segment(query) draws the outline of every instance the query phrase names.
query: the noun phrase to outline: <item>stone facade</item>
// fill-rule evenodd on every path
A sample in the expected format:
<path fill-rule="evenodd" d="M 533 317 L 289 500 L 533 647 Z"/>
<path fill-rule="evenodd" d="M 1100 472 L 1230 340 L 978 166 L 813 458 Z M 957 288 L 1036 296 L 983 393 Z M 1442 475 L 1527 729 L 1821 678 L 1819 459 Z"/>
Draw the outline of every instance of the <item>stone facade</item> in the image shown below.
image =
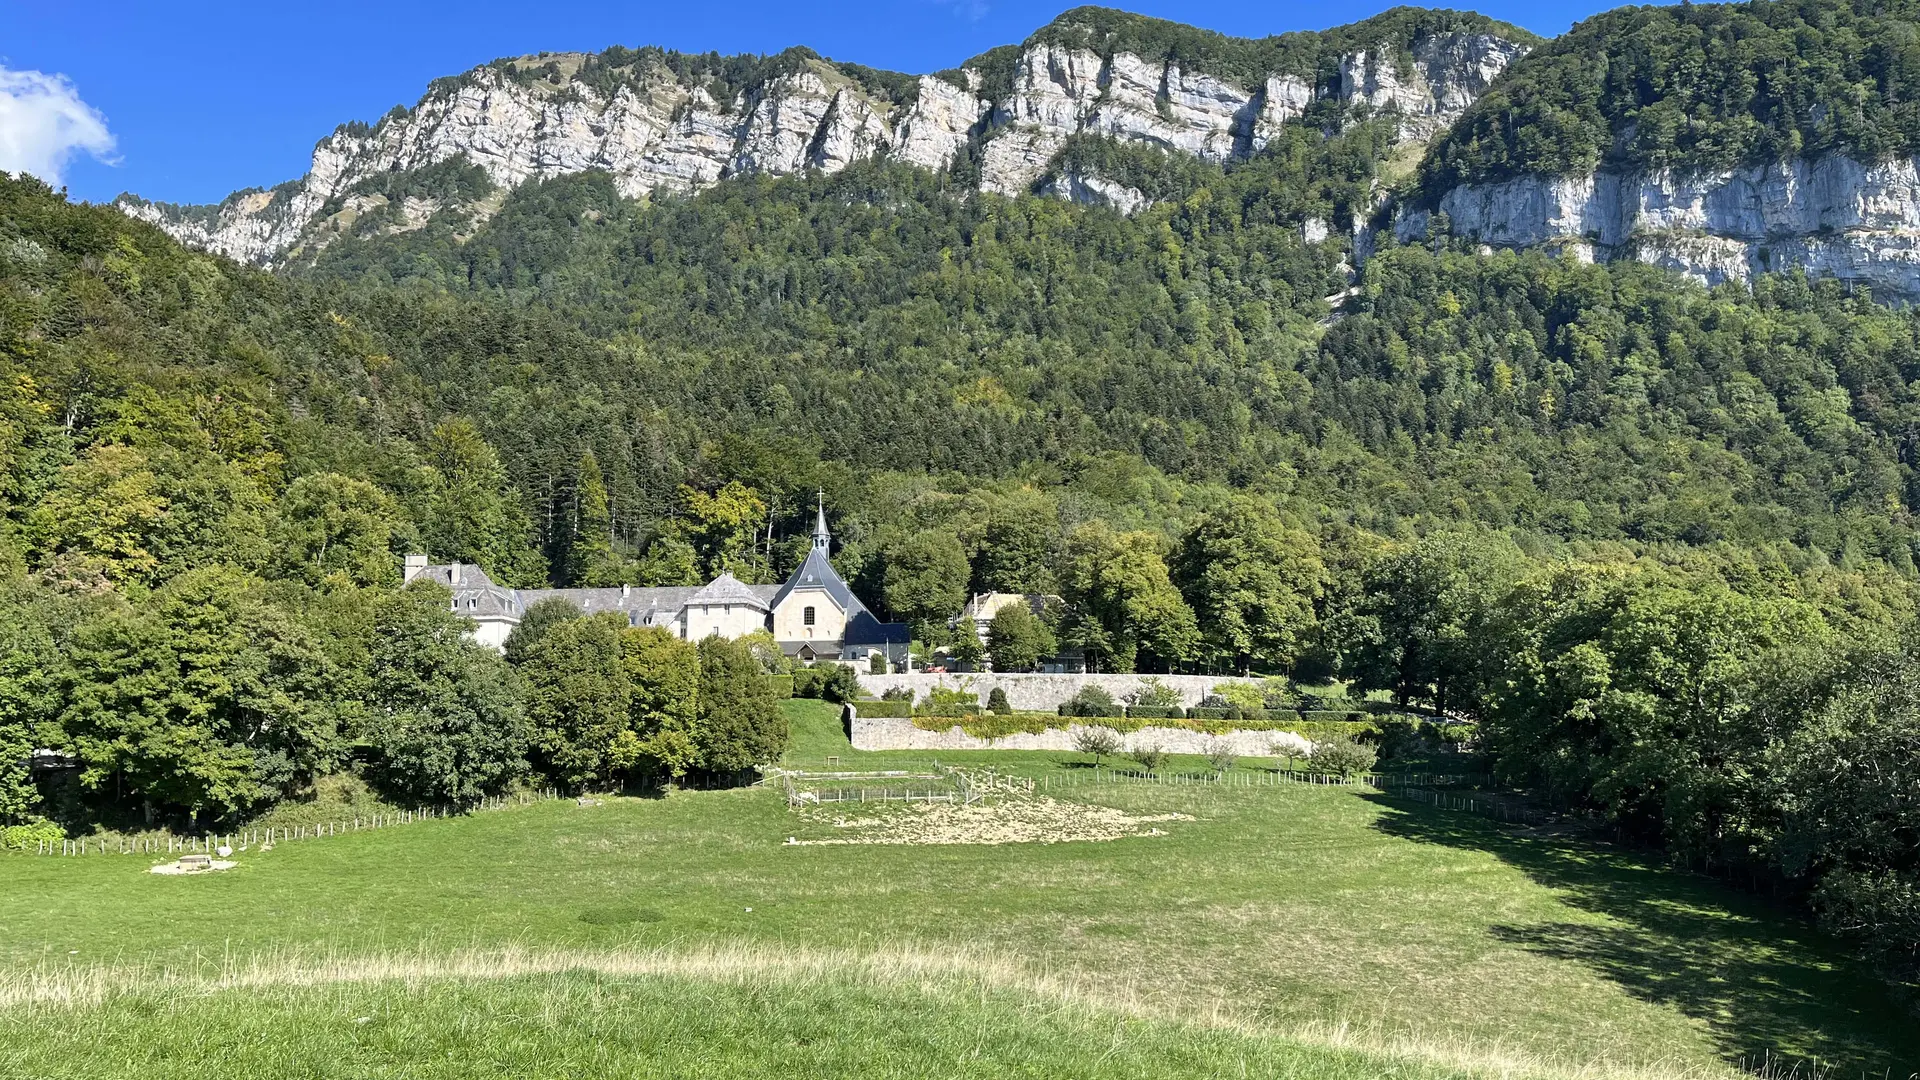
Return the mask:
<path fill-rule="evenodd" d="M 944 731 L 928 731 L 916 726 L 912 719 L 859 717 L 856 703 L 848 706 L 853 715 L 848 720 L 852 745 L 856 750 L 1034 750 L 1074 752 L 1075 733 L 1087 725 L 1079 722 L 1038 733 L 1021 732 L 991 740 L 968 735 L 957 726 Z M 1155 745 L 1168 752 L 1182 754 L 1205 754 L 1222 742 L 1241 757 L 1272 757 L 1276 744 L 1290 744 L 1303 753 L 1311 749 L 1311 742 L 1298 733 L 1279 731 L 1233 731 L 1217 736 L 1184 728 L 1148 727 L 1124 734 L 1122 752 Z"/>

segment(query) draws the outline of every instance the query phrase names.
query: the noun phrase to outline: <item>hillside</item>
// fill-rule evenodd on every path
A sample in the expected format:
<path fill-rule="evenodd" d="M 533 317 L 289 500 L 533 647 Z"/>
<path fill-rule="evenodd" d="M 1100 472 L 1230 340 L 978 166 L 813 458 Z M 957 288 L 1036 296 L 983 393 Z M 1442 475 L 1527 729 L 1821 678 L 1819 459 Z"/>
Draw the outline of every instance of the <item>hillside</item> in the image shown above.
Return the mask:
<path fill-rule="evenodd" d="M 1920 295 L 1920 6 L 1906 2 L 1817 0 L 1797 3 L 1711 4 L 1626 8 L 1596 16 L 1517 63 L 1434 144 L 1422 165 L 1420 195 L 1396 224 L 1403 239 L 1424 236 L 1436 220 L 1455 236 L 1506 246 L 1571 245 L 1589 257 L 1640 259 L 1712 284 L 1795 268 L 1870 286 L 1888 298 Z"/>
<path fill-rule="evenodd" d="M 1284 126 L 1312 112 L 1324 124 L 1354 109 L 1396 112 L 1406 136 L 1423 138 L 1452 120 L 1508 63 L 1538 39 L 1525 31 L 1474 15 L 1403 8 L 1336 30 L 1247 40 L 1095 7 L 1065 12 L 1023 44 L 995 50 L 937 75 L 910 76 L 828 61 L 799 46 L 770 57 L 683 55 L 650 47 L 503 59 L 436 82 L 412 108 L 397 107 L 375 124 L 345 124 L 317 146 L 308 176 L 267 191 L 239 191 L 217 206 L 172 206 L 123 195 L 119 206 L 188 242 L 248 262 L 271 265 L 323 245 L 335 235 L 411 229 L 442 216 L 459 232 L 493 211 L 500 193 L 533 179 L 604 170 L 624 197 L 697 190 L 729 177 L 839 171 L 854 162 L 884 157 L 939 172 L 953 169 L 966 185 L 1013 196 L 1039 187 L 1075 198 L 1138 207 L 1145 196 L 1097 173 L 1047 174 L 1066 141 L 1083 133 L 1225 162 L 1262 151 Z"/>

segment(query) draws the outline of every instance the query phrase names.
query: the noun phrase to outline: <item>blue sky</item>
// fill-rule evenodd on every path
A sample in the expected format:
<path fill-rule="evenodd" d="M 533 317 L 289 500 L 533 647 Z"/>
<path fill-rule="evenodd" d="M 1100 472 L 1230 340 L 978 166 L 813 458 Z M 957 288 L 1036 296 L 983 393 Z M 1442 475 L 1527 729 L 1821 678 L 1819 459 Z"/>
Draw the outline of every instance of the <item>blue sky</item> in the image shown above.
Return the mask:
<path fill-rule="evenodd" d="M 0 165 L 58 174 L 76 199 L 107 200 L 125 189 L 166 202 L 212 202 L 238 187 L 271 185 L 304 174 L 313 144 L 345 120 L 374 120 L 397 103 L 413 104 L 429 81 L 505 55 L 652 44 L 688 51 L 764 54 L 802 43 L 831 58 L 915 73 L 950 67 L 994 45 L 1017 42 L 1073 3 L 1006 0 L 896 0 L 878 3 L 683 0 L 677 3 L 547 2 L 424 4 L 338 0 L 322 3 L 89 2 L 85 0 L 0 0 Z M 1369 4 L 1192 0 L 1114 5 L 1246 37 L 1338 25 L 1376 14 L 1390 3 Z M 1601 3 L 1520 3 L 1503 0 L 1474 8 L 1549 36 L 1608 5 Z"/>

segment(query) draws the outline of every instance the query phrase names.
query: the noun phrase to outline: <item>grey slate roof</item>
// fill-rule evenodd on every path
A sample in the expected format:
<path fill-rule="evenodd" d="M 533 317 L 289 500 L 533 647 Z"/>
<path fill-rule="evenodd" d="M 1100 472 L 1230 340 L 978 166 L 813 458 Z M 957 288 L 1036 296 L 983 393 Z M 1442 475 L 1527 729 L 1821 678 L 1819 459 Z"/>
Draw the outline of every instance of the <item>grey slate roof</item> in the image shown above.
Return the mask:
<path fill-rule="evenodd" d="M 721 576 L 695 592 L 686 603 L 716 605 L 745 603 L 762 611 L 770 610 L 770 605 L 767 598 L 756 593 L 753 587 L 745 585 L 728 572 L 724 572 Z"/>
<path fill-rule="evenodd" d="M 450 589 L 453 594 L 454 608 L 458 613 L 476 618 L 489 617 L 510 617 L 517 620 L 525 610 L 516 591 L 496 585 L 479 566 L 470 564 L 427 566 L 415 579 L 433 581 Z M 457 585 L 453 579 L 456 568 L 460 577 Z"/>
<path fill-rule="evenodd" d="M 817 544 L 810 551 L 801 565 L 770 601 L 770 607 L 777 607 L 795 588 L 820 588 L 826 591 L 847 614 L 850 624 L 856 614 L 869 614 L 867 610 L 830 564 L 823 546 Z"/>

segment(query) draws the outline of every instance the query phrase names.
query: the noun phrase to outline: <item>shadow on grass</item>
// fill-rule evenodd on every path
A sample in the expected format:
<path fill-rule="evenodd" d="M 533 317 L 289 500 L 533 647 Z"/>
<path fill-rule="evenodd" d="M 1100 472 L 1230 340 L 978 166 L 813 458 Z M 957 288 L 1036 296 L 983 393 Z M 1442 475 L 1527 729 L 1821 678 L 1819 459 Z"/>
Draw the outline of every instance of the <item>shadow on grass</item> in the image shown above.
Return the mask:
<path fill-rule="evenodd" d="M 1757 899 L 1700 877 L 1677 872 L 1638 855 L 1568 838 L 1532 835 L 1465 813 L 1447 812 L 1377 794 L 1367 797 L 1387 811 L 1374 826 L 1395 837 L 1491 853 L 1559 894 L 1567 904 L 1606 918 L 1607 923 L 1561 922 L 1490 927 L 1493 937 L 1540 955 L 1576 962 L 1644 1000 L 1674 1008 L 1705 1025 L 1729 1062 L 1751 1068 L 1770 1061 L 1773 1074 L 1817 1064 L 1819 1074 L 1845 1080 L 1862 1076 L 1903 1080 L 1920 1075 L 1920 1022 L 1900 1007 L 1884 983 L 1824 935 Z"/>

